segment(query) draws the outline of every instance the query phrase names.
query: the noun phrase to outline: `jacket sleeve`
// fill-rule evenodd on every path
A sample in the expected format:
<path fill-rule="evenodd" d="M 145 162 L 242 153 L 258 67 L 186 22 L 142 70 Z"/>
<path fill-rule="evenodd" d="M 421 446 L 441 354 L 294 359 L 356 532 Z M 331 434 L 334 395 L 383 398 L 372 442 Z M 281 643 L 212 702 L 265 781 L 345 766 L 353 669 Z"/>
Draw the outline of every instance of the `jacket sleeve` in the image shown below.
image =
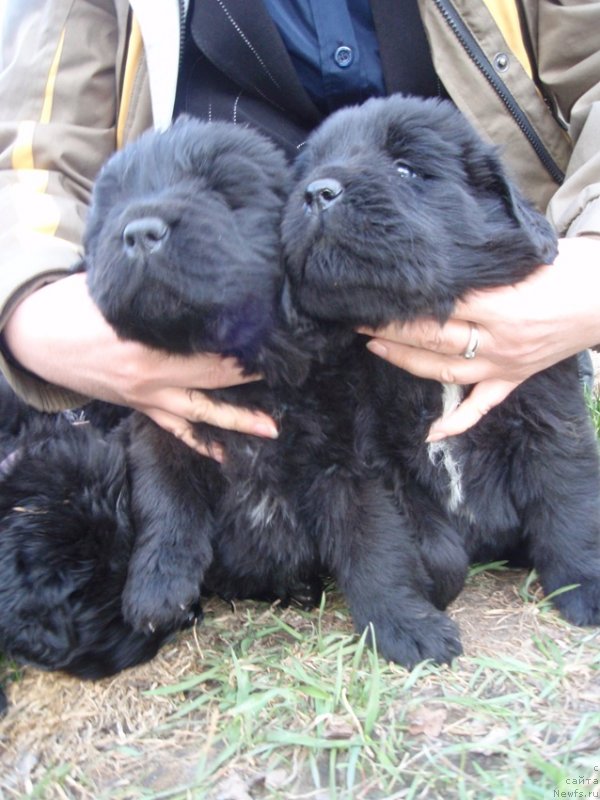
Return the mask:
<path fill-rule="evenodd" d="M 600 236 L 600 4 L 588 2 L 559 2 L 546 0 L 535 4 L 538 16 L 536 42 L 539 78 L 568 127 L 574 146 L 564 183 L 551 200 L 547 213 L 559 234 L 568 236 L 585 235 Z"/>
<path fill-rule="evenodd" d="M 0 49 L 0 262 L 0 330 L 17 302 L 34 289 L 69 272 L 78 257 L 92 183 L 99 168 L 115 147 L 115 129 L 119 95 L 119 78 L 124 46 L 122 11 L 117 11 L 115 0 L 7 0 Z M 49 411 L 81 401 L 76 395 L 45 383 L 0 355 L 0 367 L 14 388 L 31 404 Z"/>

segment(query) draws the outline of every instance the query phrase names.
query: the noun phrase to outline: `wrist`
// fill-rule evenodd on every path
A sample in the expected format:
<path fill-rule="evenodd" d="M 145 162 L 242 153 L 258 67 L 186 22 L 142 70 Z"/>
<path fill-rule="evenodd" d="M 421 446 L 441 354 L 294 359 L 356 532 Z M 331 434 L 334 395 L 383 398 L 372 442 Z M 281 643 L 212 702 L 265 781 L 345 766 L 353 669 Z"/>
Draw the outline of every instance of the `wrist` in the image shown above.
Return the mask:
<path fill-rule="evenodd" d="M 600 343 L 600 239 L 596 237 L 568 237 L 559 241 L 559 254 L 555 262 L 554 268 L 561 270 L 558 289 L 558 304 L 562 307 L 564 319 L 580 339 L 581 349 L 594 346 Z"/>
<path fill-rule="evenodd" d="M 82 394 L 110 399 L 105 388 L 102 359 L 111 353 L 111 344 L 117 341 L 116 334 L 105 321 L 88 294 L 84 274 L 79 274 L 66 277 L 38 289 L 20 302 L 9 318 L 4 329 L 5 347 L 13 363 L 49 383 L 66 388 Z"/>

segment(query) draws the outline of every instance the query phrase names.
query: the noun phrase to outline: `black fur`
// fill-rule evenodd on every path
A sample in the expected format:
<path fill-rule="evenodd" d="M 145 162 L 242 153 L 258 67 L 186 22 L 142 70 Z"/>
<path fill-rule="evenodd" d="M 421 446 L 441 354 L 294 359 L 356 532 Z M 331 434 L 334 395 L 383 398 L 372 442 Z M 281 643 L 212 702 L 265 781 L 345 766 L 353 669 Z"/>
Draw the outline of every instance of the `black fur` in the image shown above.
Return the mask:
<path fill-rule="evenodd" d="M 131 522 L 125 443 L 116 426 L 123 411 L 94 402 L 88 410 L 52 415 L 35 412 L 19 400 L 4 381 L 0 381 L 0 638 L 0 651 L 19 662 L 51 670 L 62 670 L 79 677 L 100 678 L 154 657 L 165 636 L 137 633 L 124 621 L 121 611 L 121 597 L 134 537 Z"/>
<path fill-rule="evenodd" d="M 357 390 L 357 443 L 405 512 L 407 526 L 402 533 L 402 553 L 418 561 L 435 586 L 435 606 L 444 607 L 461 588 L 466 562 L 500 558 L 519 549 L 536 569 L 547 594 L 572 583 L 579 587 L 558 595 L 553 601 L 567 619 L 579 625 L 600 623 L 600 488 L 597 444 L 577 376 L 576 359 L 567 360 L 529 379 L 472 429 L 441 446 L 424 444 L 428 427 L 442 411 L 442 386 L 414 377 L 359 348 L 353 327 L 431 315 L 443 322 L 450 314 L 456 301 L 470 290 L 518 282 L 542 263 L 551 263 L 556 253 L 556 239 L 544 218 L 530 207 L 509 180 L 495 150 L 481 140 L 451 104 L 397 97 L 374 100 L 331 116 L 309 140 L 298 163 L 298 182 L 284 214 L 283 231 L 291 300 L 323 339 L 324 361 L 351 351 L 346 378 Z M 397 606 L 404 590 L 413 598 L 432 598 L 428 584 L 412 579 L 410 587 L 396 584 Z M 396 634 L 389 620 L 378 629 L 379 640 Z M 432 628 L 428 635 L 436 638 L 444 655 L 444 631 Z M 452 495 L 452 469 L 458 469 L 460 480 Z M 368 598 L 371 586 L 365 581 L 359 593 Z M 420 629 L 423 617 L 416 614 L 411 625 Z M 367 611 L 367 619 L 378 618 L 378 608 Z"/>
<path fill-rule="evenodd" d="M 197 425 L 197 436 L 224 444 L 229 458 L 222 467 L 198 455 L 138 413 L 118 428 L 131 483 L 131 523 L 123 520 L 132 555 L 117 546 L 112 563 L 124 584 L 123 615 L 136 631 L 166 633 L 187 621 L 203 588 L 230 597 L 276 597 L 311 604 L 318 600 L 321 573 L 333 574 L 346 595 L 358 630 L 372 622 L 381 654 L 410 666 L 424 658 L 447 662 L 461 651 L 458 630 L 442 610 L 461 591 L 469 560 L 490 559 L 521 547 L 540 573 L 546 591 L 575 582 L 582 588 L 558 596 L 555 602 L 568 618 L 580 624 L 599 622 L 598 463 L 595 441 L 576 379 L 575 363 L 568 361 L 527 382 L 472 431 L 451 441 L 450 452 L 462 470 L 462 497 L 450 509 L 449 476 L 440 449 L 424 446 L 425 431 L 441 410 L 440 386 L 408 375 L 369 354 L 352 327 L 430 313 L 444 320 L 458 298 L 471 288 L 514 282 L 554 255 L 555 241 L 542 217 L 531 210 L 507 180 L 497 156 L 448 104 L 393 98 L 335 114 L 309 140 L 298 166 L 298 183 L 288 201 L 283 222 L 288 283 L 280 303 L 283 274 L 277 241 L 281 211 L 292 182 L 282 155 L 260 135 L 233 126 L 182 120 L 164 134 L 148 134 L 110 160 L 97 181 L 86 243 L 86 264 L 91 292 L 116 331 L 169 352 L 213 351 L 236 356 L 248 372 L 262 371 L 266 380 L 213 393 L 214 398 L 268 411 L 281 423 L 277 442 Z M 308 186 L 333 179 L 342 190 L 319 214 L 306 211 Z M 124 457 L 120 448 L 107 475 L 114 486 L 93 484 L 117 519 L 120 479 L 114 470 Z M 63 543 L 61 564 L 67 573 L 78 570 L 83 543 Z"/>

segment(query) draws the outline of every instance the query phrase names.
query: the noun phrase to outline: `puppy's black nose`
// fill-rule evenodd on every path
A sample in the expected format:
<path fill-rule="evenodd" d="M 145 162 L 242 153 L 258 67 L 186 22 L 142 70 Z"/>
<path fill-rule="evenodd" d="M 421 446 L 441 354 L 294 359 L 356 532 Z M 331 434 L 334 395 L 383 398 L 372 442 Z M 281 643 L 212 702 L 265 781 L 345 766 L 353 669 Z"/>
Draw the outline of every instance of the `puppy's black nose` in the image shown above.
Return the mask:
<path fill-rule="evenodd" d="M 163 246 L 169 235 L 170 230 L 168 224 L 163 220 L 157 217 L 143 217 L 132 221 L 127 224 L 122 235 L 126 253 L 131 257 L 138 255 L 143 255 L 155 252 Z"/>
<path fill-rule="evenodd" d="M 332 177 L 313 181 L 305 188 L 304 196 L 305 202 L 310 209 L 316 212 L 320 212 L 329 207 L 339 199 L 343 193 L 343 187 L 341 183 Z"/>

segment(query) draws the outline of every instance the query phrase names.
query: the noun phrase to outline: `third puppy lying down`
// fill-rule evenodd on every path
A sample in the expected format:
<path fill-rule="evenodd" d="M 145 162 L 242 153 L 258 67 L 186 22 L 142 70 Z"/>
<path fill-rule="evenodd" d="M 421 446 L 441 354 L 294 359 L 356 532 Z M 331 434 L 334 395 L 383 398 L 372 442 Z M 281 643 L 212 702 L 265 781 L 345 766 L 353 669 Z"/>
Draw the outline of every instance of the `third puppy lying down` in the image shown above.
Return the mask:
<path fill-rule="evenodd" d="M 343 110 L 329 118 L 309 139 L 299 161 L 299 181 L 286 207 L 283 230 L 291 295 L 308 325 L 323 334 L 323 359 L 346 357 L 347 379 L 358 405 L 356 440 L 404 511 L 403 529 L 397 535 L 412 580 L 396 587 L 390 603 L 371 604 L 362 622 L 373 621 L 379 640 L 421 630 L 436 607 L 446 606 L 462 583 L 466 561 L 484 561 L 518 554 L 535 567 L 547 594 L 574 584 L 578 587 L 557 595 L 553 602 L 567 619 L 576 624 L 600 624 L 600 509 L 598 448 L 577 376 L 576 359 L 569 359 L 529 379 L 468 432 L 436 445 L 425 445 L 426 433 L 448 399 L 458 399 L 457 388 L 413 377 L 362 350 L 353 329 L 429 315 L 443 322 L 466 291 L 517 282 L 556 255 L 556 240 L 543 217 L 531 209 L 508 179 L 495 151 L 483 142 L 450 104 L 394 97 L 369 101 L 361 107 Z M 421 643 L 423 654 L 434 651 L 431 641 Z M 432 625 L 426 637 L 443 637 Z M 409 598 L 414 614 L 411 620 L 405 598 Z"/>
<path fill-rule="evenodd" d="M 129 502 L 125 435 L 118 428 L 121 410 L 96 403 L 84 411 L 49 414 L 35 411 L 16 397 L 7 383 L 0 378 L 0 653 L 14 660 L 48 670 L 61 670 L 82 678 L 101 678 L 154 657 L 165 638 L 161 633 L 136 632 L 122 617 L 121 598 L 134 539 Z"/>

